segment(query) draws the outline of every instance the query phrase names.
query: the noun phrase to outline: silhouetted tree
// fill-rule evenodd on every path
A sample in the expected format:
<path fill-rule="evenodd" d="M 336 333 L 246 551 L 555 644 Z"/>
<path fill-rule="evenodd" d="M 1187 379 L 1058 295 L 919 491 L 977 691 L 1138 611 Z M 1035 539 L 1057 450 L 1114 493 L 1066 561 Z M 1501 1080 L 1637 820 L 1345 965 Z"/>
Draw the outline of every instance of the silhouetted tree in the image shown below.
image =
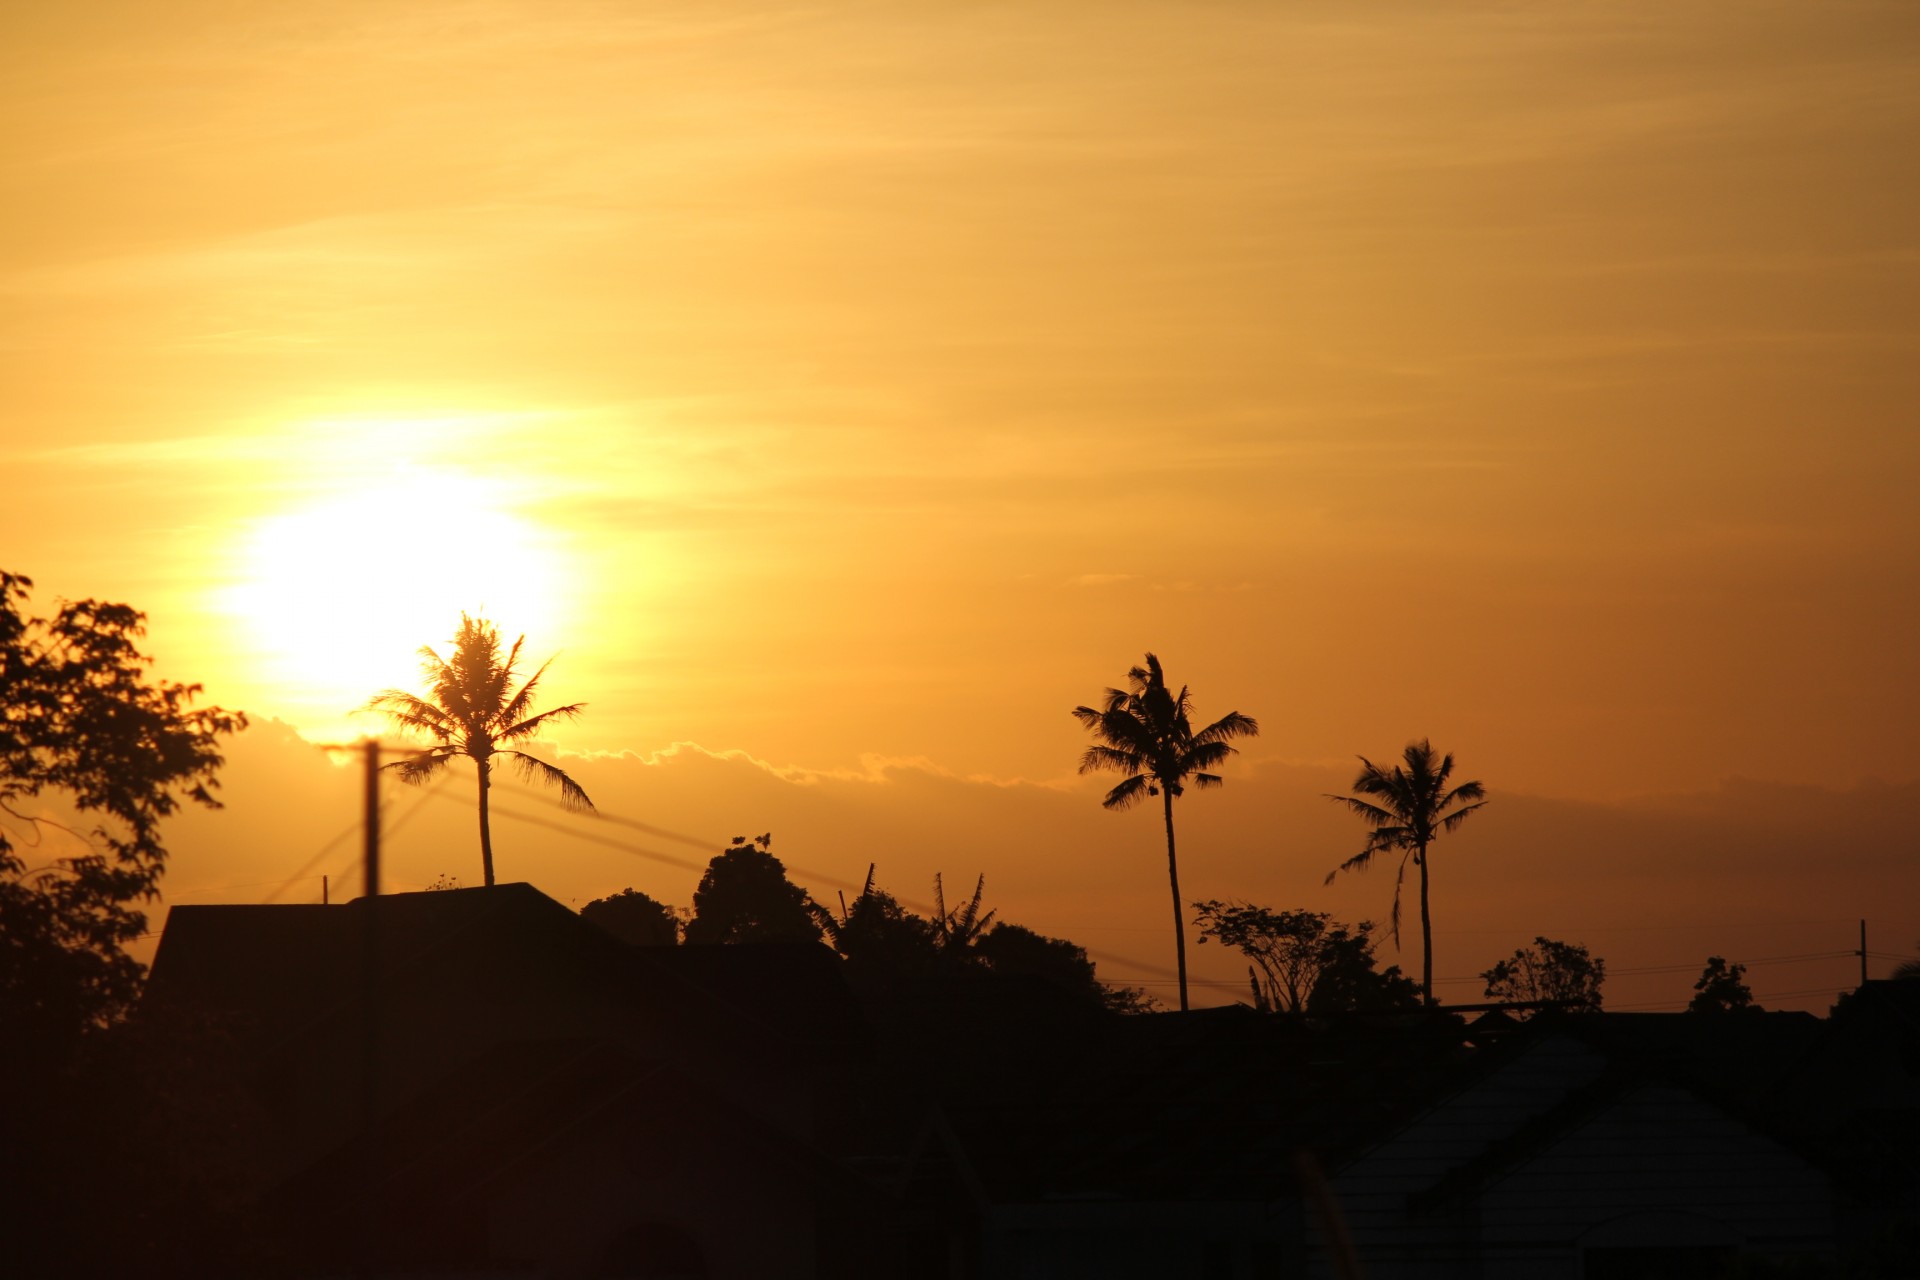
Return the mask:
<path fill-rule="evenodd" d="M 815 908 L 805 891 L 788 880 L 783 863 L 770 852 L 770 833 L 752 838 L 734 837 L 731 846 L 711 860 L 693 897 L 693 913 L 683 932 L 688 944 L 763 942 L 818 942 L 823 932 Z"/>
<path fill-rule="evenodd" d="M 1214 940 L 1238 950 L 1252 962 L 1259 975 L 1254 987 L 1256 1007 L 1291 1013 L 1301 1013 L 1322 965 L 1324 939 L 1332 917 L 1328 913 L 1299 910 L 1274 911 L 1250 904 L 1211 900 L 1194 904 L 1200 946 Z"/>
<path fill-rule="evenodd" d="M 934 881 L 935 915 L 931 923 L 934 939 L 943 958 L 949 962 L 963 962 L 971 958 L 971 952 L 978 940 L 993 921 L 997 911 L 980 912 L 984 890 L 984 873 L 978 877 L 975 890 L 968 901 L 950 910 L 945 904 L 942 874 L 936 873 Z"/>
<path fill-rule="evenodd" d="M 1328 932 L 1324 965 L 1307 998 L 1306 1012 L 1312 1017 L 1345 1012 L 1389 1013 L 1418 1009 L 1422 1003 L 1420 987 L 1396 965 L 1378 969 L 1371 933 L 1373 922 L 1363 921 L 1351 928 L 1337 923 Z"/>
<path fill-rule="evenodd" d="M 1894 969 L 1890 975 L 1893 980 L 1910 981 L 1920 980 L 1920 956 L 1903 962 Z"/>
<path fill-rule="evenodd" d="M 182 1133 L 166 1127 L 170 1116 L 220 1091 L 225 1065 L 167 1052 L 131 1012 L 145 969 L 123 949 L 148 929 L 143 904 L 156 896 L 168 856 L 160 828 L 183 800 L 215 809 L 221 738 L 246 727 L 241 713 L 193 706 L 202 688 L 152 678 L 139 644 L 146 615 L 122 603 L 59 601 L 49 617 L 29 613 L 30 578 L 0 571 L 0 1100 L 0 1250 L 8 1276 L 197 1273 L 216 1247 L 233 1247 L 216 1202 L 232 1165 L 214 1156 L 217 1124 Z M 53 819 L 47 809 L 82 814 L 79 830 Z M 177 1242 L 197 1245 L 189 1267 Z M 231 1124 L 237 1108 L 228 1107 L 218 1119 Z"/>
<path fill-rule="evenodd" d="M 1743 980 L 1746 966 L 1737 963 L 1729 965 L 1723 957 L 1711 956 L 1693 988 L 1695 994 L 1688 1006 L 1688 1012 L 1701 1013 L 1727 1012 L 1760 1007 L 1754 1004 L 1751 990 Z"/>
<path fill-rule="evenodd" d="M 1139 989 L 1107 986 L 1098 980 L 1096 969 L 1083 948 L 1065 939 L 1052 938 L 1016 924 L 997 923 L 980 937 L 973 951 L 991 972 L 1002 975 L 1019 975 L 1041 979 L 1062 990 L 1116 1012 L 1146 1012 L 1153 1002 Z"/>
<path fill-rule="evenodd" d="M 1520 949 L 1482 974 L 1487 998 L 1511 1001 L 1570 1001 L 1572 1011 L 1595 1012 L 1601 1009 L 1605 966 L 1604 960 L 1590 956 L 1586 947 L 1537 936 L 1531 946 Z"/>
<path fill-rule="evenodd" d="M 498 629 L 488 622 L 463 614 L 450 661 L 442 658 L 430 645 L 421 648 L 422 670 L 431 691 L 427 699 L 393 688 L 375 695 L 362 709 L 382 714 L 399 727 L 435 738 L 438 745 L 389 765 L 406 783 L 424 783 L 460 755 L 472 759 L 477 767 L 479 832 L 485 886 L 496 883 L 490 835 L 489 797 L 494 760 L 501 756 L 521 773 L 559 788 L 564 805 L 581 810 L 594 809 L 585 791 L 563 771 L 510 745 L 531 742 L 551 721 L 576 719 L 585 705 L 576 703 L 532 714 L 533 695 L 550 662 L 544 664 L 515 691 L 512 687 L 524 637 L 518 638 L 503 659 Z"/>
<path fill-rule="evenodd" d="M 1176 694 L 1169 689 L 1157 656 L 1146 653 L 1146 666 L 1129 669 L 1127 690 L 1109 688 L 1100 707 L 1077 706 L 1072 713 L 1097 739 L 1083 754 L 1078 772 L 1111 771 L 1127 775 L 1102 801 L 1107 809 L 1125 809 L 1145 797 L 1162 797 L 1175 931 L 1180 1009 L 1189 1009 L 1184 933 L 1184 909 L 1179 889 L 1172 802 L 1183 793 L 1189 778 L 1198 790 L 1221 785 L 1223 779 L 1211 772 L 1236 751 L 1228 744 L 1232 739 L 1257 735 L 1259 726 L 1253 718 L 1234 711 L 1195 733 L 1190 726 L 1191 702 L 1186 686 Z"/>
<path fill-rule="evenodd" d="M 158 826 L 185 799 L 214 809 L 219 737 L 245 728 L 245 716 L 216 707 L 192 708 L 201 687 L 151 679 L 135 641 L 144 634 L 144 614 L 124 604 L 62 600 L 50 618 L 25 613 L 31 579 L 0 571 L 0 812 L 33 831 L 35 845 L 48 819 L 22 811 L 21 804 L 48 791 L 103 822 L 80 836 L 87 850 L 30 867 L 0 827 L 0 1018 L 11 1059 L 30 1050 L 58 1052 L 79 1032 L 121 1017 L 137 994 L 143 968 L 121 948 L 146 930 L 146 917 L 136 904 L 156 896 L 166 857 Z"/>
<path fill-rule="evenodd" d="M 1432 1005 L 1432 937 L 1430 907 L 1430 846 L 1443 832 L 1449 832 L 1486 803 L 1482 783 L 1471 781 L 1448 787 L 1455 762 L 1451 754 L 1439 756 L 1425 739 L 1409 744 L 1403 752 L 1404 764 L 1385 771 L 1362 755 L 1362 768 L 1351 788 L 1357 796 L 1328 796 L 1368 823 L 1373 829 L 1364 848 L 1325 877 L 1330 885 L 1340 871 L 1367 869 L 1376 853 L 1397 851 L 1401 854 L 1390 918 L 1390 933 L 1398 947 L 1401 889 L 1409 859 L 1419 868 L 1423 954 L 1422 999 Z"/>
<path fill-rule="evenodd" d="M 632 945 L 655 946 L 677 944 L 680 934 L 680 920 L 671 908 L 648 895 L 629 887 L 608 897 L 591 901 L 581 908 L 580 914 L 616 937 Z"/>
<path fill-rule="evenodd" d="M 1369 921 L 1351 927 L 1333 921 L 1329 913 L 1300 910 L 1273 911 L 1253 904 L 1213 901 L 1195 903 L 1201 945 L 1211 939 L 1240 950 L 1255 966 L 1253 990 L 1257 1009 L 1318 1014 L 1357 1010 L 1381 1011 L 1418 1005 L 1417 988 L 1394 967 L 1383 973 L 1377 970 Z"/>
<path fill-rule="evenodd" d="M 879 973 L 890 979 L 918 977 L 930 970 L 938 947 L 932 923 L 901 906 L 892 895 L 876 887 L 871 865 L 862 891 L 839 917 L 815 903 L 812 911 L 826 942 L 859 974 Z"/>

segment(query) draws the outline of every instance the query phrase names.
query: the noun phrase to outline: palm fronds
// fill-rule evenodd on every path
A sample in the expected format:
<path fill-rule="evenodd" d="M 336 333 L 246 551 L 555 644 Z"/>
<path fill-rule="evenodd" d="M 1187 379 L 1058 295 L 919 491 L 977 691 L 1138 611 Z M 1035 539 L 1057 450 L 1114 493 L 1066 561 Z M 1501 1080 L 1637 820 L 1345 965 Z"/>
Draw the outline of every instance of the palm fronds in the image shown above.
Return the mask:
<path fill-rule="evenodd" d="M 1365 871 L 1376 853 L 1398 850 L 1401 854 L 1392 905 L 1390 935 L 1398 947 L 1401 898 L 1408 862 L 1419 867 L 1421 877 L 1425 999 L 1431 1004 L 1431 935 L 1425 908 L 1431 844 L 1440 834 L 1454 830 L 1465 818 L 1485 805 L 1485 789 L 1477 780 L 1448 787 L 1455 766 L 1452 754 L 1437 755 L 1426 738 L 1407 744 L 1400 763 L 1385 769 L 1361 755 L 1361 768 L 1350 789 L 1356 794 L 1326 796 L 1366 822 L 1371 829 L 1362 851 L 1339 864 L 1325 879 L 1330 884 L 1342 870 Z"/>
<path fill-rule="evenodd" d="M 1175 693 L 1166 683 L 1164 670 L 1156 654 L 1145 654 L 1145 665 L 1129 668 L 1126 689 L 1107 688 L 1099 705 L 1073 707 L 1072 714 L 1096 739 L 1081 755 L 1079 773 L 1116 772 L 1127 776 L 1104 795 L 1103 807 L 1120 811 L 1149 796 L 1163 797 L 1166 810 L 1170 886 L 1172 890 L 1181 1010 L 1188 1008 L 1183 920 L 1172 827 L 1172 804 L 1189 782 L 1197 789 L 1209 789 L 1223 784 L 1214 770 L 1236 752 L 1229 741 L 1258 734 L 1255 718 L 1233 711 L 1196 733 L 1191 726 L 1192 700 L 1185 685 Z"/>
<path fill-rule="evenodd" d="M 584 789 L 562 769 L 507 745 L 530 743 L 548 723 L 576 719 L 585 705 L 576 703 L 532 714 L 533 697 L 549 664 L 543 664 L 515 690 L 514 685 L 525 637 L 518 639 L 503 653 L 497 627 L 463 613 L 450 657 L 444 657 L 430 644 L 419 649 L 422 675 L 430 693 L 426 698 L 394 688 L 377 693 L 362 709 L 382 715 L 399 729 L 434 739 L 435 746 L 387 765 L 406 783 L 422 783 L 459 754 L 472 758 L 480 774 L 481 839 L 485 884 L 493 883 L 488 815 L 488 776 L 495 756 L 501 756 L 525 777 L 537 779 L 557 788 L 566 807 L 589 812 L 595 808 Z"/>

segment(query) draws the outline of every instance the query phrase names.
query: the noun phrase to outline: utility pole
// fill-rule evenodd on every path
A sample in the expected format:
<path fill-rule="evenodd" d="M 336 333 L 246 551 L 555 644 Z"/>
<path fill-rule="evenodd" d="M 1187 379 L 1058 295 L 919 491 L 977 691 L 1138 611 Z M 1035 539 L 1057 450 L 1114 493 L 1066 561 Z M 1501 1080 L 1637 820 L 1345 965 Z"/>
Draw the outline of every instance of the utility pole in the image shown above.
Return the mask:
<path fill-rule="evenodd" d="M 361 1274 L 371 1276 L 377 1269 L 383 1221 L 378 1190 L 386 1168 L 377 1127 L 378 1111 L 383 962 L 377 899 L 380 891 L 380 742 L 371 736 L 362 743 L 364 770 L 364 888 L 361 969 L 361 1139 L 364 1145 L 357 1228 Z"/>
<path fill-rule="evenodd" d="M 370 737 L 362 745 L 364 756 L 364 871 L 365 879 L 364 894 L 369 900 L 380 895 L 380 809 L 379 796 L 380 744 L 378 740 Z"/>
<path fill-rule="evenodd" d="M 1866 922 L 1862 918 L 1859 922 L 1859 946 L 1858 953 L 1860 964 L 1860 983 L 1863 987 L 1868 982 L 1867 957 Z"/>

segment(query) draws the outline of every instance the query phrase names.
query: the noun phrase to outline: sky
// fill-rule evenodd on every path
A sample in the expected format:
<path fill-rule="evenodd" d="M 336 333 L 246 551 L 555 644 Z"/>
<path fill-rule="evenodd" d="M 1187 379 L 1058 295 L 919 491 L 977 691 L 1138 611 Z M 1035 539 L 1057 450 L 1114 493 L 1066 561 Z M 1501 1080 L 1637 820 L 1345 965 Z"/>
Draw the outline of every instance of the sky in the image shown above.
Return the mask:
<path fill-rule="evenodd" d="M 313 748 L 376 728 L 349 713 L 377 689 L 416 683 L 415 650 L 482 612 L 552 665 L 544 689 L 589 710 L 549 743 L 608 811 L 710 844 L 769 829 L 797 865 L 857 886 L 871 860 L 904 898 L 989 870 L 989 905 L 1135 964 L 1169 962 L 1164 851 L 1150 816 L 1101 812 L 1071 715 L 1153 650 L 1209 719 L 1235 709 L 1261 721 L 1220 792 L 1182 800 L 1182 868 L 1194 893 L 1385 919 L 1391 877 L 1320 884 L 1362 834 L 1320 796 L 1427 736 L 1495 798 L 1435 863 L 1439 971 L 1467 976 L 1541 932 L 1587 942 L 1618 970 L 1843 950 L 1866 915 L 1882 950 L 1911 954 L 1920 931 L 1920 838 L 1885 818 L 1915 797 L 1920 453 L 1920 10 L 1895 2 L 1582 4 L 1054 3 L 991 4 L 183 3 L 8 7 L 0 16 L 0 193 L 9 212 L 0 247 L 0 556 L 53 597 L 122 599 L 148 611 L 157 669 L 257 718 L 229 773 L 227 813 L 182 819 L 169 891 L 246 897 L 295 872 L 354 812 L 339 769 Z M 571 900 L 650 877 L 684 904 L 684 870 L 511 818 L 538 858 L 502 871 Z M 418 820 L 396 876 L 479 875 L 453 814 Z M 1756 992 L 1843 986 L 1849 961 L 1783 962 Z M 1642 975 L 1640 999 L 1684 998 L 1690 975 Z"/>

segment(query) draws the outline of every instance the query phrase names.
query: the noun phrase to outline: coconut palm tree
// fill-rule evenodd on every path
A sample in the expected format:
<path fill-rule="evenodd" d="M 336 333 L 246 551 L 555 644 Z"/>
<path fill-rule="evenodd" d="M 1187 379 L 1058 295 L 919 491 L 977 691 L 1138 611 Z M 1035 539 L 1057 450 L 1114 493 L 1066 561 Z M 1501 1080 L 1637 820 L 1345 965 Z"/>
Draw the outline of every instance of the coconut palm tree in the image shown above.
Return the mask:
<path fill-rule="evenodd" d="M 479 832 L 485 885 L 495 884 L 489 820 L 489 795 L 495 759 L 500 757 L 523 774 L 557 787 L 566 806 L 591 811 L 594 806 L 581 786 L 560 769 L 512 747 L 534 738 L 551 721 L 576 719 L 585 705 L 577 703 L 530 715 L 534 693 L 551 660 L 511 692 L 524 637 L 516 640 L 503 659 L 497 627 L 463 613 L 450 661 L 428 646 L 421 647 L 422 671 L 431 690 L 428 699 L 393 688 L 377 693 L 362 709 L 384 715 L 398 727 L 436 738 L 437 745 L 386 766 L 408 783 L 423 783 L 460 755 L 472 758 L 478 770 Z"/>
<path fill-rule="evenodd" d="M 1920 957 L 1906 961 L 1897 966 L 1891 973 L 1891 979 L 1905 981 L 1920 981 Z"/>
<path fill-rule="evenodd" d="M 1145 666 L 1129 669 L 1127 690 L 1109 688 L 1100 707 L 1079 706 L 1071 713 L 1098 739 L 1082 756 L 1078 772 L 1111 771 L 1128 775 L 1104 796 L 1103 808 L 1124 810 L 1145 797 L 1162 797 L 1172 895 L 1181 1011 L 1189 1009 L 1182 904 L 1178 882 L 1173 801 L 1182 794 L 1189 779 L 1198 790 L 1221 785 L 1222 779 L 1210 771 L 1236 752 L 1229 740 L 1258 735 L 1258 724 L 1253 718 L 1234 711 L 1196 733 L 1190 727 L 1191 699 L 1184 685 L 1175 695 L 1168 687 L 1159 659 L 1148 652 Z"/>
<path fill-rule="evenodd" d="M 1325 878 L 1330 885 L 1340 871 L 1367 869 L 1376 853 L 1399 851 L 1401 856 L 1391 914 L 1391 933 L 1397 947 L 1399 939 L 1400 893 L 1409 860 L 1420 869 L 1420 910 L 1423 939 L 1423 1001 L 1433 1005 L 1429 848 L 1441 833 L 1449 832 L 1486 803 L 1483 785 L 1475 780 L 1448 788 L 1455 761 L 1452 755 L 1438 756 L 1425 738 L 1404 748 L 1404 764 L 1385 771 L 1364 756 L 1359 757 L 1363 767 L 1352 786 L 1355 796 L 1327 796 L 1366 821 L 1373 829 L 1363 850 L 1345 861 Z"/>

